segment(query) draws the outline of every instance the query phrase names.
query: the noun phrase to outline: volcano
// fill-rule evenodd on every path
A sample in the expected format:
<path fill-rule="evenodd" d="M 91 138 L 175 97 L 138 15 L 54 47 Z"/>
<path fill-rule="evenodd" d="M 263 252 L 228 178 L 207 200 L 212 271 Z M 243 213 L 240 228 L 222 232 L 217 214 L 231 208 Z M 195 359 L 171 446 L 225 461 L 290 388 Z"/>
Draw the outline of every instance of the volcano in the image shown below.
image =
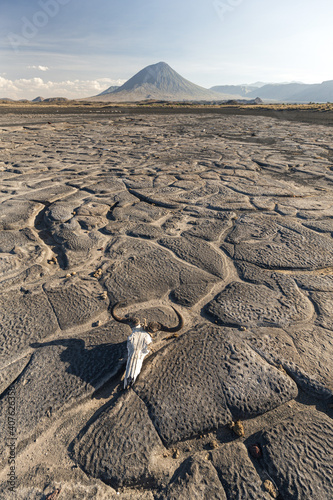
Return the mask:
<path fill-rule="evenodd" d="M 227 99 L 231 97 L 228 94 L 224 95 L 220 93 L 209 90 L 195 84 L 184 78 L 163 61 L 159 63 L 148 66 L 141 70 L 117 89 L 111 87 L 100 94 L 91 98 L 94 100 L 114 102 L 132 102 L 146 100 L 185 101 L 207 101 Z"/>

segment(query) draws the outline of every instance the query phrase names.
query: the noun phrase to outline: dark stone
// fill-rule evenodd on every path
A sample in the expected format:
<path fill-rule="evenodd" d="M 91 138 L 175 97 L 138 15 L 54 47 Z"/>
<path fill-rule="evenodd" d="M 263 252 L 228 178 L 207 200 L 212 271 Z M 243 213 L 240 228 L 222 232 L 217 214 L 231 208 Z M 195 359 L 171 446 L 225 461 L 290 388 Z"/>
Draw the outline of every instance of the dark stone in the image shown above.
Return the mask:
<path fill-rule="evenodd" d="M 314 220 L 303 222 L 303 225 L 308 228 L 312 229 L 316 231 L 326 233 L 326 232 L 331 233 L 333 233 L 333 220 L 331 219 L 327 219 L 325 220 Z"/>
<path fill-rule="evenodd" d="M 253 328 L 249 331 L 245 331 L 241 336 L 250 344 L 253 349 L 269 363 L 286 371 L 302 390 L 317 398 L 321 397 L 326 398 L 332 396 L 333 384 L 333 375 L 330 361 L 332 354 L 332 332 L 313 326 L 300 326 L 288 329 L 288 333 L 280 328 Z"/>
<path fill-rule="evenodd" d="M 38 281 L 38 279 L 44 276 L 45 274 L 44 270 L 42 266 L 36 264 L 10 278 L 0 280 L 0 290 L 7 289 L 15 285 L 19 285 L 26 284 L 33 282 Z"/>
<path fill-rule="evenodd" d="M 205 198 L 201 201 L 197 202 L 198 205 L 202 205 L 209 209 L 214 210 L 248 210 L 252 208 L 250 201 L 248 196 L 241 194 L 229 189 L 224 186 L 219 186 L 218 194 Z"/>

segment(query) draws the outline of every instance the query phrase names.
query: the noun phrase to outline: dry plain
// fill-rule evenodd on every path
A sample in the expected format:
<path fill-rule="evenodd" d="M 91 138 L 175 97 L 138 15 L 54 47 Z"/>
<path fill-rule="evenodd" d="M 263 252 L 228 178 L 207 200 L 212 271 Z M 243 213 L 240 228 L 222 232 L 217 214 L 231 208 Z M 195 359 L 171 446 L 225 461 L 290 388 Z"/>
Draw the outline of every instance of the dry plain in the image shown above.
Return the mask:
<path fill-rule="evenodd" d="M 6 499 L 128 499 L 329 500 L 333 498 L 333 318 L 333 128 L 327 126 L 262 116 L 223 115 L 216 113 L 144 113 L 113 109 L 106 113 L 8 112 L 0 114 L 0 422 L 0 497 Z M 178 321 L 170 305 L 180 310 L 186 324 L 177 336 L 157 332 L 138 380 L 130 390 L 122 390 L 130 327 L 114 322 L 109 309 L 118 301 L 126 301 L 125 311 L 172 326 Z"/>

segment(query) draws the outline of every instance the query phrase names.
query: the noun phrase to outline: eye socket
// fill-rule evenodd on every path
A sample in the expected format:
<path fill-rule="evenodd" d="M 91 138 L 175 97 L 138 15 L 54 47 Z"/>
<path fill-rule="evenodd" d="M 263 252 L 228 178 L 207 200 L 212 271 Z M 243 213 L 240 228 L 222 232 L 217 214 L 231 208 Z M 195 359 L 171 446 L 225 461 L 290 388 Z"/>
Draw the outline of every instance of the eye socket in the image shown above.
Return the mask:
<path fill-rule="evenodd" d="M 155 333 L 159 330 L 161 329 L 161 327 L 160 323 L 156 322 L 149 322 L 147 326 L 147 328 L 148 332 Z"/>

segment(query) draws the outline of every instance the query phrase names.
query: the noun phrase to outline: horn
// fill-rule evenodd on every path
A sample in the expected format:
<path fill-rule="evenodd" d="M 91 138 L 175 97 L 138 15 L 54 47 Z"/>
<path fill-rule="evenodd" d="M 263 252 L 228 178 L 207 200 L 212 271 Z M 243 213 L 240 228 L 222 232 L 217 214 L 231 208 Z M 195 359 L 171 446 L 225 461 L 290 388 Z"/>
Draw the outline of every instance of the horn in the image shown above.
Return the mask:
<path fill-rule="evenodd" d="M 123 318 L 121 317 L 116 314 L 115 309 L 121 305 L 124 305 L 124 303 L 118 302 L 115 304 L 114 304 L 111 310 L 111 314 L 114 319 L 118 322 L 126 324 L 129 324 L 133 322 L 133 318 L 127 318 L 129 319 Z"/>
<path fill-rule="evenodd" d="M 160 331 L 162 331 L 172 333 L 178 332 L 184 325 L 184 321 L 183 318 L 179 312 L 172 306 L 171 306 L 172 308 L 175 312 L 178 318 L 179 322 L 177 326 L 173 327 L 167 327 L 163 325 L 160 325 Z"/>

